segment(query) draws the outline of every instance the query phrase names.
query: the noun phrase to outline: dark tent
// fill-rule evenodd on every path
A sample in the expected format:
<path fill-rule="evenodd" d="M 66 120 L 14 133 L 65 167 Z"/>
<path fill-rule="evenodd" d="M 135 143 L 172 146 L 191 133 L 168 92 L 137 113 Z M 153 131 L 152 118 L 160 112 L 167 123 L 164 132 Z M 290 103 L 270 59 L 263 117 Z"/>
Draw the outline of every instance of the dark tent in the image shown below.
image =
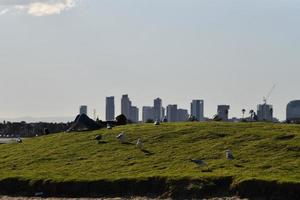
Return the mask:
<path fill-rule="evenodd" d="M 78 114 L 75 120 L 72 124 L 70 128 L 66 131 L 68 132 L 75 131 L 83 131 L 96 130 L 101 128 L 101 126 L 93 120 L 88 117 L 87 115 L 83 114 L 79 115 Z"/>

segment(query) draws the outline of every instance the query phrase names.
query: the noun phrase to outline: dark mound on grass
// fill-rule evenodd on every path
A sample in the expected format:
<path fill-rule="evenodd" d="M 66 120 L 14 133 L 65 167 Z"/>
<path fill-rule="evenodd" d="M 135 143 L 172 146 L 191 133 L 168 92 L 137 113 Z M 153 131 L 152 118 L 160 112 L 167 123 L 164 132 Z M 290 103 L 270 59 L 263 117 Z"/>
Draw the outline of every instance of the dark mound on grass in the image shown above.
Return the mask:
<path fill-rule="evenodd" d="M 76 119 L 75 120 L 71 126 L 67 131 L 67 132 L 78 131 L 88 131 L 100 129 L 102 127 L 98 123 L 91 119 L 86 115 L 84 114 L 80 114 L 82 115 L 77 115 Z"/>

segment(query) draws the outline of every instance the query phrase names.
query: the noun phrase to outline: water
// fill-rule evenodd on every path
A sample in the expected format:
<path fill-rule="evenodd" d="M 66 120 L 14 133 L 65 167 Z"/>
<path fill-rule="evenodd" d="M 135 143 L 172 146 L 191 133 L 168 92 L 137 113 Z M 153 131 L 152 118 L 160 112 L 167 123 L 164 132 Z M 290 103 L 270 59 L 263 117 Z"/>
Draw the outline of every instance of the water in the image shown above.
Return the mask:
<path fill-rule="evenodd" d="M 17 142 L 16 141 L 16 139 L 14 138 L 0 138 L 0 144 L 4 144 Z"/>

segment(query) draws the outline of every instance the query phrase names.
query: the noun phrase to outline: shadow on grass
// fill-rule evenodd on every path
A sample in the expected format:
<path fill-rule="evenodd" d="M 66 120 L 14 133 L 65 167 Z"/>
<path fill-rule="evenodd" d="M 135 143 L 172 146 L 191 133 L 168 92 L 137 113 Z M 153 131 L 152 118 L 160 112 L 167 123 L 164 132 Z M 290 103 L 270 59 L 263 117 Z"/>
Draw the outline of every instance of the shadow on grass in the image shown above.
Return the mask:
<path fill-rule="evenodd" d="M 98 141 L 98 144 L 107 144 L 109 142 L 103 141 Z"/>
<path fill-rule="evenodd" d="M 154 154 L 154 153 L 144 149 L 141 149 L 141 150 L 146 156 L 150 156 Z"/>
<path fill-rule="evenodd" d="M 135 145 L 133 143 L 127 142 L 123 142 L 120 144 L 129 145 Z"/>

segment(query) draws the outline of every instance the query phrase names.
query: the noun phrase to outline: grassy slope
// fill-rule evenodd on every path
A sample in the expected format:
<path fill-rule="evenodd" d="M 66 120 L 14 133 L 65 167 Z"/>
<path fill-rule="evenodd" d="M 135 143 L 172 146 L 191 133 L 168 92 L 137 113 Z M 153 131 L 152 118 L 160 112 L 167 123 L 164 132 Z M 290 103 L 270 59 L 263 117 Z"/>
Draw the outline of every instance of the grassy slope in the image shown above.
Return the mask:
<path fill-rule="evenodd" d="M 17 178 L 25 180 L 80 181 L 104 180 L 112 180 L 126 178 L 168 177 L 174 179 L 187 178 L 196 179 L 231 176 L 238 182 L 249 179 L 274 180 L 281 182 L 300 182 L 300 126 L 294 125 L 263 123 L 222 123 L 213 122 L 209 123 L 167 123 L 157 126 L 151 124 L 139 125 L 132 125 L 117 127 L 111 130 L 101 130 L 92 132 L 74 133 L 63 133 L 25 140 L 22 144 L 10 144 L 0 145 L 0 180 L 7 178 Z M 115 137 L 120 131 L 125 131 L 129 144 L 120 144 Z M 200 167 L 188 160 L 198 158 L 204 159 L 208 163 L 208 167 Z M 135 147 L 136 138 L 142 138 L 145 148 L 150 154 L 141 151 Z M 232 150 L 236 159 L 232 161 L 226 161 L 224 151 L 228 148 Z M 94 139 L 96 134 L 102 134 L 105 142 L 98 144 Z"/>

